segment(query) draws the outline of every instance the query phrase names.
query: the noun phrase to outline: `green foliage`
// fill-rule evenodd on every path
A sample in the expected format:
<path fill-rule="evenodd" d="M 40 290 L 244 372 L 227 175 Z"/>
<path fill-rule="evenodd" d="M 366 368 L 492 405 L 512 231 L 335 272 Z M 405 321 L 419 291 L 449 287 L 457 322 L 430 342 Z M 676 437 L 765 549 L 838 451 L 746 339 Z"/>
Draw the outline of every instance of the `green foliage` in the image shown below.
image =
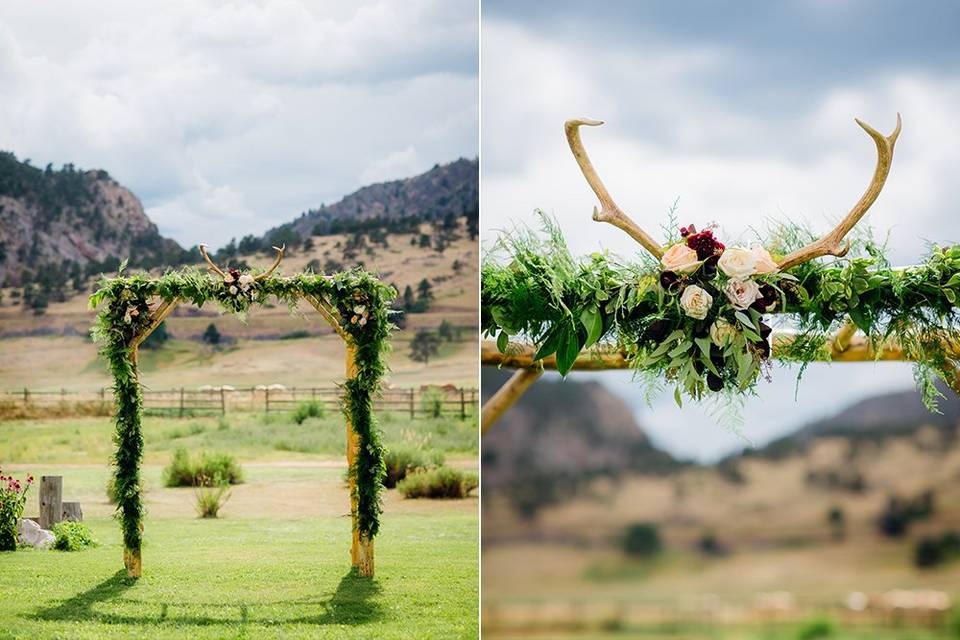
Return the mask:
<path fill-rule="evenodd" d="M 11 551 L 16 549 L 18 540 L 17 525 L 22 515 L 29 487 L 33 482 L 33 477 L 28 475 L 23 483 L 12 476 L 7 476 L 0 473 L 0 551 Z"/>
<path fill-rule="evenodd" d="M 397 484 L 397 489 L 407 498 L 430 498 L 434 499 L 443 498 L 453 498 L 460 499 L 465 498 L 480 485 L 476 474 L 444 466 L 435 468 L 426 470 L 418 470 L 408 475 Z"/>
<path fill-rule="evenodd" d="M 194 461 L 184 447 L 178 447 L 175 451 L 172 460 L 163 470 L 163 477 L 164 487 L 201 486 L 203 482 L 238 484 L 243 482 L 242 470 L 239 465 L 231 455 L 226 453 L 203 453 Z"/>
<path fill-rule="evenodd" d="M 955 531 L 948 531 L 938 536 L 926 536 L 919 539 L 914 545 L 914 564 L 919 568 L 932 568 L 960 557 L 960 534 Z"/>
<path fill-rule="evenodd" d="M 928 490 L 912 498 L 906 499 L 896 496 L 890 496 L 886 506 L 878 519 L 878 527 L 882 535 L 889 537 L 901 537 L 907 534 L 909 527 L 914 521 L 928 519 L 935 511 L 934 499 L 935 495 L 932 490 Z"/>
<path fill-rule="evenodd" d="M 325 402 L 312 400 L 304 402 L 298 404 L 291 416 L 292 421 L 297 424 L 301 424 L 309 418 L 323 418 L 326 414 Z"/>
<path fill-rule="evenodd" d="M 206 343 L 215 346 L 220 344 L 222 336 L 214 323 L 210 323 L 202 335 L 202 340 Z"/>
<path fill-rule="evenodd" d="M 431 331 L 424 329 L 420 329 L 415 335 L 410 344 L 410 356 L 413 360 L 425 363 L 428 363 L 431 358 L 435 358 L 438 354 L 441 343 L 440 337 Z"/>
<path fill-rule="evenodd" d="M 420 399 L 421 409 L 426 416 L 433 418 L 441 418 L 447 397 L 443 388 L 435 386 L 429 386 L 421 390 Z"/>
<path fill-rule="evenodd" d="M 200 518 L 217 518 L 220 510 L 231 496 L 228 482 L 215 477 L 204 476 L 199 479 L 195 492 L 195 507 Z"/>
<path fill-rule="evenodd" d="M 79 551 L 85 548 L 98 546 L 98 544 L 93 538 L 89 528 L 84 523 L 80 522 L 64 521 L 53 525 L 51 530 L 55 538 L 53 548 L 58 550 L 67 551 Z"/>
<path fill-rule="evenodd" d="M 439 467 L 444 464 L 444 454 L 439 451 L 426 452 L 419 448 L 407 445 L 389 448 L 385 456 L 386 473 L 383 480 L 384 486 L 388 488 L 393 488 L 411 472 Z"/>
<path fill-rule="evenodd" d="M 485 336 L 496 338 L 501 350 L 508 350 L 511 337 L 520 336 L 537 346 L 536 360 L 555 354 L 559 373 L 566 374 L 582 351 L 596 343 L 623 353 L 647 388 L 658 389 L 666 379 L 676 384 L 676 397 L 705 398 L 708 387 L 727 403 L 754 391 L 768 347 L 761 311 L 754 309 L 729 314 L 723 305 L 714 305 L 702 321 L 685 314 L 659 263 L 645 255 L 639 264 L 625 264 L 604 252 L 575 260 L 554 221 L 541 213 L 542 234 L 522 227 L 502 236 L 481 267 L 481 327 Z M 935 411 L 938 393 L 933 383 L 960 364 L 948 336 L 960 329 L 960 246 L 934 247 L 923 264 L 899 269 L 890 268 L 879 246 L 857 241 L 847 258 L 801 264 L 784 273 L 756 275 L 753 279 L 775 291 L 775 303 L 764 312 L 782 314 L 796 329 L 796 339 L 777 345 L 778 358 L 799 364 L 798 379 L 809 362 L 830 359 L 828 341 L 849 317 L 867 335 L 879 354 L 885 341 L 895 340 L 914 363 L 917 383 L 926 405 Z M 781 256 L 807 242 L 810 233 L 787 225 L 762 244 Z M 737 329 L 726 345 L 708 331 L 718 316 Z M 696 282 L 710 289 L 709 274 Z"/>
<path fill-rule="evenodd" d="M 646 558 L 656 556 L 662 551 L 662 543 L 657 525 L 653 523 L 634 523 L 626 528 L 621 539 L 621 548 L 628 556 Z"/>
<path fill-rule="evenodd" d="M 797 640 L 820 640 L 826 638 L 831 638 L 835 636 L 836 632 L 835 625 L 828 619 L 822 618 L 818 618 L 805 622 L 799 629 L 796 636 Z"/>
<path fill-rule="evenodd" d="M 143 508 L 140 473 L 144 442 L 141 423 L 142 401 L 132 346 L 134 339 L 149 327 L 150 300 L 157 298 L 166 302 L 181 300 L 200 307 L 209 302 L 215 302 L 222 310 L 244 316 L 253 304 L 262 305 L 274 297 L 293 309 L 305 295 L 324 300 L 333 307 L 354 353 L 355 375 L 344 382 L 344 412 L 359 440 L 358 457 L 350 472 L 355 479 L 356 525 L 361 534 L 374 538 L 379 531 L 384 454 L 379 427 L 373 413 L 373 400 L 386 370 L 385 356 L 389 348 L 390 325 L 387 307 L 396 293 L 364 270 L 356 269 L 329 277 L 304 273 L 285 278 L 273 276 L 256 281 L 245 296 L 231 294 L 229 285 L 197 269 L 181 269 L 154 279 L 145 274 L 123 275 L 124 265 L 120 265 L 117 276 L 103 279 L 90 299 L 90 307 L 100 310 L 91 334 L 102 343 L 101 353 L 107 361 L 114 378 L 116 441 L 115 483 L 125 548 L 135 550 L 141 547 Z"/>

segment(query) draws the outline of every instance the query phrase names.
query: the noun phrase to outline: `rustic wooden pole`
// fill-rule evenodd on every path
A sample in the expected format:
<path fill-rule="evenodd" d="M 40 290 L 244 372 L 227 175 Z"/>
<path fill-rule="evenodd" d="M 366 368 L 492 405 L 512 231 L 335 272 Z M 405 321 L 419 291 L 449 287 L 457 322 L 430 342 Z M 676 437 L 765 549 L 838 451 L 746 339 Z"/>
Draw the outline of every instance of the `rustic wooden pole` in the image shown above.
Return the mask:
<path fill-rule="evenodd" d="M 519 369 L 484 405 L 481 412 L 481 434 L 485 434 L 497 419 L 518 400 L 521 395 L 542 375 L 542 368 L 537 367 Z"/>
<path fill-rule="evenodd" d="M 410 418 L 413 419 L 415 418 L 415 389 L 411 387 L 409 395 L 409 408 Z"/>
<path fill-rule="evenodd" d="M 62 521 L 62 476 L 42 476 L 39 491 L 39 501 L 40 507 L 39 524 L 42 529 L 50 529 L 52 525 Z"/>
<path fill-rule="evenodd" d="M 62 521 L 81 522 L 83 521 L 81 502 L 72 501 L 70 502 L 62 502 Z"/>
<path fill-rule="evenodd" d="M 225 415 L 225 392 L 222 386 L 221 385 L 220 391 L 220 395 L 221 415 Z"/>
<path fill-rule="evenodd" d="M 360 576 L 373 577 L 374 573 L 374 542 L 366 536 L 361 536 L 358 529 L 357 512 L 358 506 L 356 498 L 356 479 L 351 472 L 349 479 L 349 488 L 351 500 L 352 528 L 353 526 L 351 555 L 352 565 Z M 347 455 L 348 467 L 353 471 L 356 460 L 359 443 L 359 438 L 348 417 L 346 421 Z M 357 375 L 357 368 L 355 360 L 356 349 L 351 340 L 346 340 L 346 375 L 349 380 Z"/>
<path fill-rule="evenodd" d="M 184 389 L 182 386 L 179 391 L 179 416 L 181 419 L 184 415 Z"/>
<path fill-rule="evenodd" d="M 460 389 L 460 402 L 461 410 L 460 412 L 462 421 L 466 419 L 466 410 L 465 391 L 462 386 Z"/>
<path fill-rule="evenodd" d="M 142 566 L 141 549 L 139 546 L 135 549 L 124 546 L 123 558 L 128 577 L 133 578 L 139 578 L 142 574 Z M 135 341 L 130 350 L 130 359 L 134 382 L 139 388 L 138 353 L 138 345 L 147 337 L 143 335 L 140 339 Z M 149 329 L 151 330 L 160 324 L 158 322 Z M 142 533 L 142 520 L 140 526 Z"/>

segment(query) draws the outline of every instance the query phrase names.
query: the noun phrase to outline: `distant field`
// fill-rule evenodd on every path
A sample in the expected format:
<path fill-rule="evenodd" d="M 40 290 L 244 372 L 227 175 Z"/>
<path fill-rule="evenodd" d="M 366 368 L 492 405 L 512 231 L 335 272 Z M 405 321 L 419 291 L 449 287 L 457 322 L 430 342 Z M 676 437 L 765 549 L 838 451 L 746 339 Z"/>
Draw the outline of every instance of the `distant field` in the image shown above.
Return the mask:
<path fill-rule="evenodd" d="M 214 304 L 200 309 L 182 304 L 166 322 L 173 339 L 161 352 L 142 352 L 143 383 L 155 388 L 228 384 L 234 386 L 280 383 L 289 386 L 313 386 L 343 380 L 344 350 L 342 343 L 312 308 L 304 304 L 293 314 L 283 305 L 253 309 L 245 322 L 234 316 L 220 314 Z M 376 244 L 372 252 L 358 257 L 379 276 L 402 291 L 408 284 L 415 290 L 421 278 L 430 280 L 435 298 L 429 312 L 408 316 L 405 330 L 395 333 L 388 382 L 401 386 L 448 384 L 477 387 L 478 357 L 478 250 L 475 242 L 464 237 L 451 243 L 442 254 L 410 244 L 413 234 L 390 235 L 388 249 Z M 106 369 L 96 354 L 96 347 L 86 337 L 95 315 L 87 307 L 87 294 L 79 294 L 62 303 L 51 303 L 45 314 L 38 317 L 19 306 L 11 306 L 11 290 L 6 289 L 0 307 L 0 390 L 27 386 L 45 389 L 92 389 L 111 384 Z M 426 364 L 409 359 L 409 340 L 418 328 L 436 328 L 444 320 L 461 329 L 460 340 L 445 344 L 436 360 Z M 309 261 L 341 260 L 345 235 L 315 237 L 313 250 L 297 252 L 285 259 L 280 271 L 288 274 L 302 271 Z M 216 352 L 198 340 L 211 322 L 228 338 L 237 342 Z M 267 266 L 271 258 L 263 256 L 241 256 L 250 266 Z M 308 331 L 312 337 L 292 340 L 277 339 L 297 331 Z M 457 272 L 452 265 L 456 260 L 461 266 Z"/>

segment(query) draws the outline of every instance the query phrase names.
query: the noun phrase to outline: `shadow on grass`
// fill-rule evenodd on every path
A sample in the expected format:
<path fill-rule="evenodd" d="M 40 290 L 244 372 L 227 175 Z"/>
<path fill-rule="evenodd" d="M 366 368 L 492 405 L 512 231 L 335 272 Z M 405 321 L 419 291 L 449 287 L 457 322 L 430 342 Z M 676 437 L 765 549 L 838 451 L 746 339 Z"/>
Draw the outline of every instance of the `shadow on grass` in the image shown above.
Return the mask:
<path fill-rule="evenodd" d="M 54 606 L 38 609 L 30 618 L 44 621 L 96 622 L 103 624 L 136 625 L 160 624 L 167 625 L 192 625 L 196 626 L 261 624 L 250 611 L 261 605 L 286 605 L 299 608 L 316 606 L 322 610 L 319 614 L 281 619 L 272 616 L 261 623 L 277 624 L 343 625 L 357 626 L 383 618 L 382 604 L 372 599 L 380 593 L 380 587 L 374 580 L 358 576 L 352 569 L 341 579 L 336 590 L 328 600 L 302 600 L 230 604 L 226 603 L 207 604 L 195 602 L 174 603 L 154 602 L 123 598 L 123 593 L 137 582 L 127 577 L 123 569 L 102 582 Z M 180 606 L 207 606 L 219 609 L 236 609 L 238 616 L 171 615 L 171 610 Z M 140 610 L 157 608 L 157 614 L 136 616 L 95 611 L 96 604 L 131 605 Z"/>

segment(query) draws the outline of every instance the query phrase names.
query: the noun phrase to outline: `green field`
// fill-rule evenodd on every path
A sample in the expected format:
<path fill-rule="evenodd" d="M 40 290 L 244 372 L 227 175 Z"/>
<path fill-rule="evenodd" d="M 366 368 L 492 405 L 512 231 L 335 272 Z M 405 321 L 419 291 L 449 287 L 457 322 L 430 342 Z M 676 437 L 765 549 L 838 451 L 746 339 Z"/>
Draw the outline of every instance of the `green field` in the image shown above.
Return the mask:
<path fill-rule="evenodd" d="M 64 500 L 79 500 L 100 547 L 74 553 L 26 550 L 0 554 L 0 638 L 475 638 L 478 633 L 478 502 L 476 497 L 455 501 L 404 500 L 394 489 L 386 492 L 382 531 L 376 542 L 376 576 L 372 581 L 350 575 L 349 495 L 344 483 L 343 422 L 337 417 L 308 420 L 298 426 L 287 419 L 241 414 L 224 418 L 145 419 L 146 461 L 143 473 L 147 514 L 144 524 L 143 577 L 135 583 L 124 578 L 119 526 L 103 491 L 109 474 L 111 424 L 107 417 L 0 423 L 0 465 L 18 475 L 63 475 Z M 178 445 L 193 451 L 229 451 L 241 461 L 246 482 L 235 487 L 218 520 L 197 519 L 192 488 L 163 488 L 161 469 Z M 476 427 L 471 421 L 388 421 L 384 423 L 387 446 L 418 445 L 443 451 L 451 464 L 476 471 Z M 36 490 L 31 492 L 25 515 L 37 514 Z"/>

